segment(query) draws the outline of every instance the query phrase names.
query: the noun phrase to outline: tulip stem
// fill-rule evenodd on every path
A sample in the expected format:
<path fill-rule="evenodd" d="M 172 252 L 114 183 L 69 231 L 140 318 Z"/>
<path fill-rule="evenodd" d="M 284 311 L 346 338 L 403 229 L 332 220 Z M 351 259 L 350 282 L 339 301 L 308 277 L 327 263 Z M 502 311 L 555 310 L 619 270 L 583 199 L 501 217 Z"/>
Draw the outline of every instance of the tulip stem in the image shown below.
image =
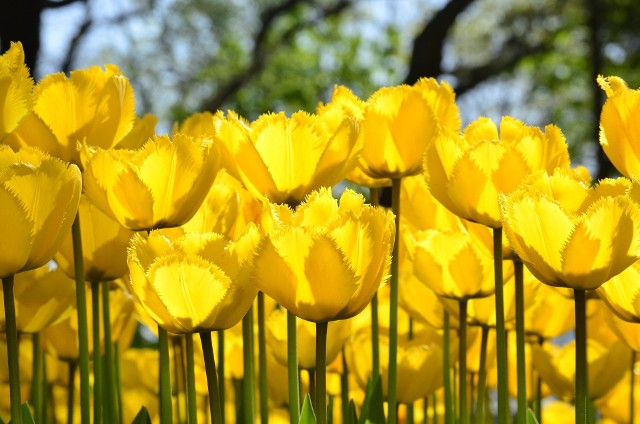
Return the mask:
<path fill-rule="evenodd" d="M 21 395 L 20 386 L 19 361 L 19 352 L 15 306 L 14 295 L 14 276 L 10 275 L 2 279 L 5 314 L 5 326 L 7 350 L 9 374 L 11 419 L 14 423 L 22 423 Z"/>
<path fill-rule="evenodd" d="M 587 424 L 587 402 L 588 390 L 586 347 L 587 334 L 586 321 L 586 290 L 574 289 L 575 307 L 575 326 L 576 366 L 575 389 L 575 424 Z"/>
<path fill-rule="evenodd" d="M 467 319 L 467 300 L 462 298 L 459 302 L 459 381 L 458 385 L 459 395 L 459 413 L 460 415 L 459 424 L 468 424 L 467 403 L 467 368 L 466 364 L 467 350 L 467 345 L 466 341 L 467 335 L 467 327 L 466 323 Z"/>
<path fill-rule="evenodd" d="M 166 330 L 158 325 L 159 349 L 159 355 L 160 369 L 159 374 L 160 396 L 160 420 L 161 424 L 171 424 L 173 419 L 172 408 L 172 394 L 171 387 L 170 364 L 168 340 L 168 335 Z"/>
<path fill-rule="evenodd" d="M 268 403 L 267 368 L 266 346 L 265 325 L 264 293 L 260 291 L 257 298 L 258 310 L 258 345 L 259 367 L 259 374 L 260 420 L 261 424 L 268 424 Z"/>
<path fill-rule="evenodd" d="M 73 424 L 74 420 L 74 416 L 75 404 L 74 400 L 75 384 L 75 379 L 76 369 L 78 364 L 75 360 L 73 361 L 68 361 L 68 371 L 67 394 L 67 424 Z M 21 423 L 23 421 L 15 421 Z"/>
<path fill-rule="evenodd" d="M 218 379 L 218 389 L 219 405 L 226 405 L 225 400 L 225 341 L 224 330 L 217 331 L 218 347 L 218 373 L 221 377 Z M 221 420 L 224 424 L 225 420 L 225 409 L 224 407 L 220 409 Z M 215 369 L 215 363 L 214 366 Z"/>
<path fill-rule="evenodd" d="M 206 372 L 209 396 L 211 420 L 212 424 L 222 424 L 223 422 L 221 412 L 221 400 L 219 394 L 218 379 L 216 371 L 215 359 L 214 357 L 211 336 L 211 332 L 206 331 L 200 333 L 201 342 L 202 346 Z M 224 379 L 223 375 L 220 379 Z"/>
<path fill-rule="evenodd" d="M 378 308 L 378 303 L 377 292 L 373 297 L 371 301 L 371 323 L 372 345 L 372 378 L 374 379 L 380 375 L 380 364 L 379 341 L 379 331 Z"/>
<path fill-rule="evenodd" d="M 118 422 L 123 424 L 124 420 L 123 418 L 122 391 L 122 387 L 121 370 L 120 366 L 121 362 L 120 350 L 120 346 L 119 342 L 112 343 L 114 355 L 114 362 L 115 388 L 115 396 L 117 399 Z"/>
<path fill-rule="evenodd" d="M 99 424 L 102 420 L 102 402 L 103 398 L 102 389 L 102 373 L 100 325 L 100 282 L 92 282 L 91 287 L 92 315 L 93 347 L 93 372 L 94 376 L 93 387 L 94 408 L 93 413 L 94 419 L 94 423 Z"/>
<path fill-rule="evenodd" d="M 509 409 L 507 387 L 507 368 L 506 345 L 506 337 L 504 317 L 503 269 L 502 262 L 502 228 L 493 228 L 493 235 L 494 272 L 495 284 L 495 299 L 496 321 L 496 337 L 497 359 L 498 391 L 498 419 L 499 423 L 506 423 L 509 416 Z"/>
<path fill-rule="evenodd" d="M 486 370 L 487 352 L 489 330 L 489 326 L 481 326 L 481 342 L 479 366 L 479 371 L 477 391 L 476 421 L 477 423 L 484 424 L 485 418 L 486 378 L 487 374 Z"/>
<path fill-rule="evenodd" d="M 346 353 L 344 347 L 342 349 L 342 365 L 343 369 L 340 377 L 341 379 L 341 400 L 342 414 L 343 422 L 345 422 L 350 413 L 349 406 L 349 382 L 348 365 L 346 359 Z"/>
<path fill-rule="evenodd" d="M 253 315 L 253 306 L 247 312 L 242 321 L 243 343 L 243 366 L 244 370 L 243 374 L 244 422 L 247 423 L 255 423 L 255 417 L 254 371 L 254 353 L 253 328 L 254 324 Z"/>
<path fill-rule="evenodd" d="M 287 311 L 287 346 L 288 358 L 287 362 L 288 370 L 288 391 L 289 399 L 290 421 L 291 424 L 298 424 L 300 411 L 299 402 L 300 402 L 299 395 L 298 368 L 297 338 L 296 321 L 296 317 L 289 311 Z"/>
<path fill-rule="evenodd" d="M 635 398 L 634 394 L 635 388 L 635 372 L 636 352 L 633 350 L 631 350 L 631 357 L 630 372 L 631 376 L 630 382 L 629 415 L 629 424 L 634 424 L 635 418 Z"/>
<path fill-rule="evenodd" d="M 444 313 L 444 324 L 443 347 L 444 351 L 443 358 L 443 381 L 445 405 L 444 418 L 445 424 L 453 424 L 454 420 L 454 412 L 451 389 L 450 357 L 451 350 L 450 349 L 450 320 L 449 313 L 445 308 Z M 434 408 L 437 406 L 434 403 Z"/>
<path fill-rule="evenodd" d="M 186 348 L 186 359 L 187 393 L 188 415 L 188 423 L 191 424 L 197 423 L 197 402 L 195 386 L 194 348 L 193 347 L 193 334 L 185 334 Z"/>
<path fill-rule="evenodd" d="M 398 332 L 398 275 L 399 265 L 398 256 L 400 225 L 400 202 L 401 178 L 394 178 L 392 181 L 392 210 L 395 216 L 395 234 L 391 265 L 390 292 L 390 306 L 389 337 L 388 392 L 388 424 L 396 424 L 397 420 L 396 412 L 397 398 L 397 354 Z"/>
<path fill-rule="evenodd" d="M 114 367 L 112 339 L 109 295 L 110 291 L 109 282 L 104 280 L 101 285 L 103 310 L 104 346 L 104 372 L 103 376 L 104 386 L 105 410 L 106 408 L 105 422 L 113 423 L 117 421 L 116 410 L 116 404 L 115 385 L 113 380 L 114 376 Z M 95 357 L 95 349 L 94 354 Z"/>
<path fill-rule="evenodd" d="M 535 401 L 535 410 L 536 418 L 539 423 L 541 422 L 542 406 L 541 407 L 542 399 L 541 400 L 542 392 L 542 380 L 539 373 L 535 369 L 532 364 L 532 368 L 534 368 L 535 374 L 535 384 L 536 384 L 535 388 L 536 392 Z M 536 342 L 540 346 L 542 346 L 545 340 L 539 335 Z"/>
<path fill-rule="evenodd" d="M 88 324 L 86 298 L 86 287 L 84 277 L 84 267 L 81 237 L 81 231 L 79 213 L 77 213 L 72 226 L 72 240 L 74 260 L 74 269 L 76 285 L 76 299 L 78 322 L 79 362 L 80 376 L 81 423 L 85 423 L 90 421 L 91 408 L 90 401 L 89 357 Z"/>
<path fill-rule="evenodd" d="M 326 321 L 321 323 L 316 323 L 316 408 L 317 424 L 327 424 L 326 390 L 326 351 L 328 324 Z"/>
<path fill-rule="evenodd" d="M 517 386 L 517 409 L 516 424 L 526 424 L 527 400 L 526 370 L 525 357 L 525 339 L 524 316 L 524 276 L 523 263 L 518 259 L 514 259 L 515 294 L 516 344 Z"/>
<path fill-rule="evenodd" d="M 40 340 L 39 333 L 37 332 L 31 334 L 32 338 L 32 356 L 33 360 L 32 365 L 32 377 L 31 392 L 30 394 L 33 405 L 34 413 L 34 419 L 36 423 L 44 422 L 43 416 L 41 415 L 42 409 L 42 396 L 43 392 L 42 371 L 42 351 L 40 348 Z"/>

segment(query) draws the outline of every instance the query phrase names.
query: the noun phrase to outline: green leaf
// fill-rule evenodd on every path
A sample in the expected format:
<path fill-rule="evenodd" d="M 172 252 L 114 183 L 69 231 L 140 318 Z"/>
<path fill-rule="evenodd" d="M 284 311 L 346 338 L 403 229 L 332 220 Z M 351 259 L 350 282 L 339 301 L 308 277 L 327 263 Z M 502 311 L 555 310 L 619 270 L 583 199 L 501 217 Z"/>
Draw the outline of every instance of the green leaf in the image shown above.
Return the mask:
<path fill-rule="evenodd" d="M 358 421 L 358 419 L 355 404 L 352 398 L 349 403 L 348 412 L 349 410 L 348 415 L 347 419 L 348 419 L 347 423 L 350 424 L 356 424 Z"/>
<path fill-rule="evenodd" d="M 24 402 L 21 407 L 22 409 L 22 420 L 23 424 L 35 424 L 35 421 L 32 415 L 31 410 L 28 404 L 28 402 Z"/>
<path fill-rule="evenodd" d="M 533 412 L 529 407 L 527 410 L 527 414 L 526 423 L 529 424 L 539 424 Z"/>
<path fill-rule="evenodd" d="M 365 424 L 369 423 L 374 424 L 386 424 L 384 412 L 381 379 L 379 376 L 374 376 L 369 382 L 367 386 L 366 393 L 361 412 L 361 415 L 358 421 L 358 424 Z"/>
<path fill-rule="evenodd" d="M 140 410 L 135 417 L 132 423 L 133 424 L 151 424 L 149 413 L 146 407 L 142 406 Z"/>
<path fill-rule="evenodd" d="M 299 421 L 299 424 L 317 424 L 315 413 L 314 413 L 309 394 L 307 394 L 304 401 Z"/>

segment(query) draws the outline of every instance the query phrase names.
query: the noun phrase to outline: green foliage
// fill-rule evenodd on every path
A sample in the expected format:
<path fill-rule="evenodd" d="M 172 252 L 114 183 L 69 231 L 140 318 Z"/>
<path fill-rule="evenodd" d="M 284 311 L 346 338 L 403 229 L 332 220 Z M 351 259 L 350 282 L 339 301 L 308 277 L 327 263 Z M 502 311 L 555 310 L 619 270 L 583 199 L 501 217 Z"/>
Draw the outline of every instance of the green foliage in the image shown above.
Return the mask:
<path fill-rule="evenodd" d="M 530 408 L 527 409 L 526 424 L 539 424 L 533 412 Z"/>
<path fill-rule="evenodd" d="M 151 424 L 151 421 L 149 413 L 146 407 L 142 406 L 140 410 L 136 415 L 133 421 L 132 420 L 132 424 Z"/>
<path fill-rule="evenodd" d="M 305 397 L 301 413 L 299 420 L 299 424 L 316 424 L 316 417 L 312 407 L 311 400 L 308 393 Z"/>
<path fill-rule="evenodd" d="M 384 424 L 386 421 L 383 407 L 384 403 L 382 389 L 382 385 L 380 376 L 373 376 L 369 381 L 367 385 L 365 397 L 361 411 L 361 415 L 357 422 L 360 424 Z"/>

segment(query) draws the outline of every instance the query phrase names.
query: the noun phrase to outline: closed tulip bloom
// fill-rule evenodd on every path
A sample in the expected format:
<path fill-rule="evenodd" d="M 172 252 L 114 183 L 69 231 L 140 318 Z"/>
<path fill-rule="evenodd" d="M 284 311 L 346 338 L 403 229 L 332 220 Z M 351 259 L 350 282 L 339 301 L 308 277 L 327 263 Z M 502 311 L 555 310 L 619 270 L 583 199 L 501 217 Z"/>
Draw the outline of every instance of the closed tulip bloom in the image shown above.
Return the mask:
<path fill-rule="evenodd" d="M 78 208 L 81 188 L 81 175 L 78 168 L 51 157 L 34 148 L 24 149 L 15 154 L 8 146 L 0 146 L 0 224 L 0 232 L 2 239 L 0 246 L 0 277 L 4 277 L 24 271 L 37 268 L 47 263 L 55 254 L 64 238 L 70 233 L 72 223 Z"/>
<path fill-rule="evenodd" d="M 360 165 L 365 174 L 375 178 L 399 178 L 418 174 L 421 170 L 421 160 L 426 148 L 431 142 L 439 127 L 444 127 L 453 132 L 458 132 L 460 128 L 459 112 L 455 102 L 455 92 L 445 81 L 440 84 L 433 78 L 419 80 L 413 87 L 406 85 L 382 88 L 377 91 L 367 100 L 361 125 L 361 131 L 364 142 Z"/>
<path fill-rule="evenodd" d="M 246 188 L 256 197 L 266 196 L 271 202 L 297 205 L 312 191 L 324 186 L 331 186 L 341 181 L 348 172 L 356 166 L 360 149 L 358 141 L 358 124 L 354 119 L 345 116 L 338 125 L 330 119 L 298 111 L 288 118 L 284 113 L 262 115 L 250 124 L 233 113 L 229 113 L 226 117 L 216 116 L 216 138 L 221 144 L 226 167 L 234 177 L 242 181 Z"/>
<path fill-rule="evenodd" d="M 640 323 L 640 288 L 637 284 L 640 278 L 640 262 L 637 261 L 632 265 L 600 286 L 597 290 L 598 295 L 617 316 L 626 321 Z"/>
<path fill-rule="evenodd" d="M 250 307 L 258 291 L 248 280 L 256 248 L 261 241 L 261 235 L 255 226 L 251 226 L 236 240 L 229 240 L 222 235 L 214 233 L 189 233 L 177 236 L 161 230 L 153 231 L 148 235 L 137 233 L 132 237 L 128 253 L 131 290 L 144 309 L 158 325 L 170 332 L 178 334 L 225 329 L 232 327 L 241 319 Z"/>
<path fill-rule="evenodd" d="M 80 225 L 82 237 L 82 246 L 85 280 L 95 282 L 113 280 L 124 276 L 127 272 L 126 250 L 129 240 L 133 233 L 105 214 L 89 201 L 86 196 L 82 196 L 79 207 Z M 75 278 L 75 273 L 72 240 L 70 233 L 61 246 L 55 257 L 56 263 L 69 277 Z"/>
<path fill-rule="evenodd" d="M 16 128 L 21 119 L 28 113 L 32 105 L 32 92 L 34 84 L 24 60 L 24 52 L 21 42 L 14 43 L 12 42 L 8 51 L 0 56 L 0 142 Z"/>
<path fill-rule="evenodd" d="M 640 323 L 636 322 L 631 322 L 623 320 L 608 308 L 604 307 L 602 312 L 607 324 L 613 333 L 631 349 L 635 352 L 640 352 Z"/>
<path fill-rule="evenodd" d="M 592 189 L 583 183 L 574 171 L 557 169 L 552 175 L 540 171 L 527 179 L 520 188 L 501 200 L 504 228 L 514 250 L 533 274 L 544 283 L 555 286 L 586 290 L 595 289 L 634 263 L 640 256 L 640 207 L 631 195 L 632 186 L 638 191 L 638 182 L 631 183 L 628 179 L 604 180 Z"/>
<path fill-rule="evenodd" d="M 294 212 L 287 206 L 272 205 L 272 213 L 282 223 L 271 232 L 260 249 L 255 262 L 254 278 L 256 286 L 296 316 L 310 321 L 321 322 L 350 318 L 363 310 L 381 285 L 387 280 L 394 235 L 394 218 L 392 213 L 364 204 L 364 197 L 348 189 L 342 195 L 339 203 L 332 197 L 330 189 L 322 189 L 313 193 Z"/>
<path fill-rule="evenodd" d="M 434 197 L 459 217 L 494 228 L 502 228 L 498 197 L 502 194 L 507 194 L 514 190 L 525 177 L 539 169 L 551 174 L 556 167 L 569 167 L 568 149 L 564 137 L 559 129 L 552 125 L 547 126 L 544 133 L 536 127 L 530 127 L 512 117 L 505 117 L 501 120 L 499 133 L 497 126 L 489 118 L 480 118 L 467 126 L 462 134 L 443 128 L 439 132 L 427 150 L 424 159 L 425 178 Z"/>
<path fill-rule="evenodd" d="M 401 182 L 400 201 L 402 208 L 402 213 L 400 217 L 401 225 L 406 224 L 412 229 L 423 230 L 431 229 L 446 230 L 460 230 L 464 224 L 462 220 L 446 208 L 432 196 L 424 179 L 420 174 L 415 176 L 403 178 Z M 487 230 L 487 235 L 492 244 L 491 235 Z M 402 231 L 406 234 L 409 231 Z"/>
<path fill-rule="evenodd" d="M 47 75 L 38 83 L 34 91 L 33 108 L 21 121 L 15 130 L 5 141 L 15 148 L 32 145 L 36 145 L 45 152 L 69 162 L 80 165 L 80 157 L 77 146 L 81 143 L 106 149 L 116 146 L 133 128 L 135 117 L 133 89 L 127 79 L 115 65 L 106 65 L 104 69 L 97 66 L 80 70 L 72 71 L 69 78 L 63 73 Z"/>
<path fill-rule="evenodd" d="M 608 98 L 603 106 L 600 118 L 600 144 L 608 158 L 620 173 L 630 178 L 634 176 L 640 177 L 640 153 L 637 146 L 640 141 L 640 129 L 637 124 L 637 120 L 640 115 L 640 90 L 630 89 L 623 79 L 613 76 L 605 78 L 598 76 L 597 81 L 601 88 L 605 91 Z"/>
<path fill-rule="evenodd" d="M 138 150 L 118 149 L 106 150 L 84 146 L 82 150 L 82 161 L 84 168 L 84 191 L 92 202 L 104 212 L 125 227 L 134 230 L 148 230 L 158 228 L 181 226 L 194 215 L 206 196 L 214 180 L 219 168 L 220 158 L 216 147 L 209 139 L 195 138 L 179 134 L 172 140 L 166 135 L 153 137 Z"/>
<path fill-rule="evenodd" d="M 266 320 L 266 340 L 277 361 L 285 367 L 287 364 L 287 342 L 286 311 L 283 309 L 274 309 Z M 316 353 L 315 349 L 316 331 L 316 327 L 313 323 L 303 320 L 296 320 L 297 337 L 298 345 L 298 366 L 303 369 L 312 370 L 316 369 Z M 342 320 L 328 323 L 326 363 L 330 364 L 336 359 L 342 348 L 351 335 L 351 324 L 350 320 Z"/>
<path fill-rule="evenodd" d="M 19 333 L 36 333 L 46 327 L 66 318 L 75 308 L 75 283 L 63 273 L 60 269 L 50 270 L 49 265 L 45 265 L 33 270 L 19 273 L 14 277 L 15 287 L 14 295 L 15 301 L 17 329 Z M 4 311 L 4 303 L 0 300 L 0 330 L 5 332 Z M 0 299 L 4 298 L 0 292 Z"/>
<path fill-rule="evenodd" d="M 546 340 L 552 339 L 561 335 L 573 329 L 575 325 L 574 302 L 561 294 L 554 288 L 543 284 L 539 284 L 531 300 L 531 306 L 525 310 L 524 314 L 525 320 L 525 331 L 527 335 L 536 336 Z"/>

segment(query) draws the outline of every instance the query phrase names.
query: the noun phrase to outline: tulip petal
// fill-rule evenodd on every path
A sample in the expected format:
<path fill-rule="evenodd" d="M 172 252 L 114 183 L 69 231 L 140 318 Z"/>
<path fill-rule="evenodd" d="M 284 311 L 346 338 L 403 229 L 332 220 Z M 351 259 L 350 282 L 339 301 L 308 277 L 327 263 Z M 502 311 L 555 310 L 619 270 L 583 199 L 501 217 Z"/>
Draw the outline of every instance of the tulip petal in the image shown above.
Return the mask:
<path fill-rule="evenodd" d="M 0 277 L 4 278 L 23 268 L 28 259 L 31 248 L 31 238 L 27 235 L 31 234 L 33 223 L 28 220 L 26 206 L 20 200 L 16 194 L 6 188 L 3 184 L 0 188 L 0 225 L 0 234 L 2 234 L 2 242 L 0 242 Z"/>
<path fill-rule="evenodd" d="M 109 148 L 115 145 L 119 142 L 130 132 L 133 127 L 135 116 L 135 103 L 133 90 L 126 77 L 119 75 L 115 75 L 107 80 L 103 89 L 93 117 L 94 123 L 88 136 L 87 141 L 90 145 L 105 148 Z"/>
<path fill-rule="evenodd" d="M 0 106 L 0 140 L 15 129 L 20 121 L 28 112 L 31 106 L 31 93 L 33 89 L 34 83 L 29 74 L 29 70 L 25 64 L 24 59 L 24 52 L 20 43 L 11 43 L 9 50 L 0 56 Z"/>

